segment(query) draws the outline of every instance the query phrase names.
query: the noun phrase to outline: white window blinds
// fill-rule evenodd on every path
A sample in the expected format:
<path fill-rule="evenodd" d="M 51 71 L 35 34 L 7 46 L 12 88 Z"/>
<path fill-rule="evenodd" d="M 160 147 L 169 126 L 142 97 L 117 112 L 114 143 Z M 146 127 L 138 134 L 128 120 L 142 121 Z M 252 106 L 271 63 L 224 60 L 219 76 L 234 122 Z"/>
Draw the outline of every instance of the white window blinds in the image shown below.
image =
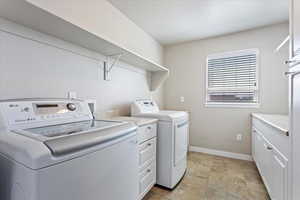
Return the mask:
<path fill-rule="evenodd" d="M 228 53 L 220 54 L 216 54 L 208 56 L 207 63 L 207 103 L 258 103 L 258 82 L 257 78 L 258 56 L 258 50 L 255 50 L 246 50 Z"/>

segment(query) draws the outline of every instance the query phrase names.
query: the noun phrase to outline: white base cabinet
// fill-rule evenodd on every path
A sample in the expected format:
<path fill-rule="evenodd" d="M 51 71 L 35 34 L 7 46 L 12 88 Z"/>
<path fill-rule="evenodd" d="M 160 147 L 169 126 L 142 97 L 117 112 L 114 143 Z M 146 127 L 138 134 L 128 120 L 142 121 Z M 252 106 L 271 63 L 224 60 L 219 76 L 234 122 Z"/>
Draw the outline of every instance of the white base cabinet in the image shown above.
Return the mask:
<path fill-rule="evenodd" d="M 126 121 L 129 122 L 134 123 L 138 126 L 137 133 L 138 140 L 139 146 L 139 185 L 138 183 L 139 191 L 139 195 L 138 200 L 141 200 L 151 189 L 155 185 L 157 180 L 156 177 L 157 172 L 156 168 L 157 168 L 156 162 L 157 156 L 156 157 L 157 141 L 157 124 L 158 120 L 156 119 L 146 118 L 132 117 L 120 116 L 112 118 L 114 120 Z"/>
<path fill-rule="evenodd" d="M 260 173 L 264 183 L 268 191 L 269 195 L 272 200 L 288 200 L 288 152 L 286 148 L 288 144 L 288 136 L 283 133 L 275 128 L 267 124 L 256 118 L 253 118 L 252 123 L 252 150 L 253 158 L 255 162 Z"/>
<path fill-rule="evenodd" d="M 155 184 L 156 182 L 156 156 L 157 130 L 157 126 L 156 122 L 151 124 L 143 125 L 144 126 L 139 126 L 138 130 L 139 150 L 139 199 L 142 199 L 151 189 Z"/>

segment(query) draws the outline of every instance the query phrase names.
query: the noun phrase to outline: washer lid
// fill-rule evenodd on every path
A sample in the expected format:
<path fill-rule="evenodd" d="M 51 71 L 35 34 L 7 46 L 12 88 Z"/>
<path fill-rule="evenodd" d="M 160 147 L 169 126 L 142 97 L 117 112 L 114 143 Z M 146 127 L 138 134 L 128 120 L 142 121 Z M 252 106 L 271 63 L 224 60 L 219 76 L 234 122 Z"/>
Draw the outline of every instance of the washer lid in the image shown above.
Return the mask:
<path fill-rule="evenodd" d="M 86 121 L 85 121 L 69 123 L 53 125 L 49 126 L 41 127 L 26 129 L 22 131 L 16 131 L 20 134 L 42 141 L 44 141 L 55 138 L 59 138 L 76 134 L 80 134 L 84 132 L 98 130 L 107 128 L 120 125 L 125 122 L 114 121 L 98 120 L 88 120 Z"/>
<path fill-rule="evenodd" d="M 53 155 L 57 156 L 69 153 L 87 148 L 122 136 L 126 133 L 114 133 L 106 135 L 105 132 L 100 131 L 117 126 L 119 126 L 127 122 L 114 121 L 96 120 L 89 120 L 87 121 L 69 123 L 28 129 L 22 130 L 15 130 L 14 132 L 31 138 L 42 142 L 46 145 Z"/>
<path fill-rule="evenodd" d="M 133 130 L 119 131 L 108 133 L 104 131 L 98 130 L 93 130 L 88 132 L 84 134 L 79 134 L 69 137 L 67 137 L 52 139 L 45 141 L 44 143 L 51 151 L 52 155 L 57 156 L 65 155 L 71 153 L 73 153 L 77 151 L 82 150 L 98 145 L 117 139 L 129 134 L 130 133 L 134 131 L 136 129 L 131 129 Z"/>
<path fill-rule="evenodd" d="M 187 112 L 181 111 L 176 111 L 164 110 L 160 110 L 162 111 L 151 113 L 143 113 L 135 115 L 133 116 L 143 117 L 147 117 L 156 118 L 160 120 L 166 121 L 170 121 L 175 120 L 179 118 L 183 118 L 188 117 L 188 116 Z"/>

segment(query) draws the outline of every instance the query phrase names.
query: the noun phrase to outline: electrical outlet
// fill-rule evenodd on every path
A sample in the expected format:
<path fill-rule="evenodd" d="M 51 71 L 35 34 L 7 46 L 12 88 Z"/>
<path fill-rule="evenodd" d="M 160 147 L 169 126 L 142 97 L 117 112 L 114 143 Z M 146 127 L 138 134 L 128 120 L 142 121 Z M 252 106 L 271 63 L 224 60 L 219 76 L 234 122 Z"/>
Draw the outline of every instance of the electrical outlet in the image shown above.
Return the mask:
<path fill-rule="evenodd" d="M 77 97 L 77 93 L 73 91 L 69 91 L 68 94 L 68 98 L 71 99 L 76 99 Z"/>
<path fill-rule="evenodd" d="M 243 140 L 242 139 L 242 134 L 237 134 L 236 136 L 236 140 L 239 141 Z"/>
<path fill-rule="evenodd" d="M 181 103 L 185 102 L 185 97 L 183 96 L 180 97 L 180 101 Z"/>

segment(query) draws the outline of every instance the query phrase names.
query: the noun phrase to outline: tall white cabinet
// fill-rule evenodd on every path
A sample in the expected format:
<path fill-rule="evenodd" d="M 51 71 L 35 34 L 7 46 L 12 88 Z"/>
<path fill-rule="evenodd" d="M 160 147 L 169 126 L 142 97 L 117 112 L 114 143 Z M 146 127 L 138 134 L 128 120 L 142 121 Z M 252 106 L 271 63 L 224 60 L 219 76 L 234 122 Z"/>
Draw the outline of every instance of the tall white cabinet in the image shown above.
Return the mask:
<path fill-rule="evenodd" d="M 291 129 L 291 160 L 292 164 L 291 167 L 290 182 L 292 191 L 291 190 L 292 197 L 289 199 L 294 200 L 299 200 L 300 198 L 300 66 L 298 66 L 294 67 L 299 69 L 292 69 L 295 70 L 290 76 L 290 107 Z"/>
<path fill-rule="evenodd" d="M 290 58 L 289 62 L 290 68 L 288 73 L 289 77 L 290 89 L 290 125 L 291 135 L 290 139 L 291 145 L 291 161 L 289 179 L 289 183 L 290 187 L 289 194 L 290 192 L 289 200 L 300 200 L 300 0 L 291 0 L 290 7 L 290 34 L 291 38 L 290 43 Z"/>
<path fill-rule="evenodd" d="M 290 0 L 290 38 L 291 36 L 290 45 L 290 63 L 288 64 L 295 65 L 300 64 L 300 1 L 298 0 Z"/>

